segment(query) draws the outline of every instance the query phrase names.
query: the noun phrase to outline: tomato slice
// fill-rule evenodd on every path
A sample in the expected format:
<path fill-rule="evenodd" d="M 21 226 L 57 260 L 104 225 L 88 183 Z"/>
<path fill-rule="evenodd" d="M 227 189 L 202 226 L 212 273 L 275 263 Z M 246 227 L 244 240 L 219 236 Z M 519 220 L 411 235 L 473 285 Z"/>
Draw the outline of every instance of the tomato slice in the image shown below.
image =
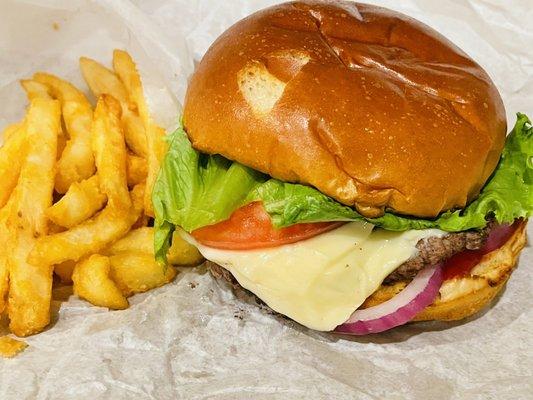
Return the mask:
<path fill-rule="evenodd" d="M 517 220 L 511 225 L 501 225 L 493 229 L 489 235 L 484 246 L 478 250 L 467 250 L 456 254 L 446 261 L 443 267 L 444 279 L 445 280 L 468 275 L 475 266 L 480 262 L 484 255 L 489 253 L 503 246 L 523 222 L 523 220 Z"/>
<path fill-rule="evenodd" d="M 261 202 L 254 202 L 236 210 L 228 220 L 194 230 L 191 234 L 200 244 L 215 248 L 233 250 L 243 250 L 273 247 L 296 242 L 313 237 L 341 226 L 343 222 L 306 223 L 298 224 L 285 228 L 277 229 L 273 227 L 270 217 L 264 208 Z"/>

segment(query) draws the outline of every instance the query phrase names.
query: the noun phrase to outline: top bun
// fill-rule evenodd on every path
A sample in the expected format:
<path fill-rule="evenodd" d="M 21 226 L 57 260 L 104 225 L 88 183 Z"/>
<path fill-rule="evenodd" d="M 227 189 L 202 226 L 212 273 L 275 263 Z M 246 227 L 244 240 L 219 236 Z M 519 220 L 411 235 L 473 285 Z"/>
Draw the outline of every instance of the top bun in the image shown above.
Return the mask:
<path fill-rule="evenodd" d="M 282 180 L 307 184 L 370 217 L 378 216 L 386 209 L 402 214 L 431 218 L 446 210 L 464 206 L 476 196 L 497 165 L 506 137 L 505 110 L 497 89 L 485 71 L 462 51 L 431 28 L 400 13 L 370 5 L 338 1 L 298 1 L 275 6 L 256 13 L 235 24 L 217 39 L 205 55 L 190 82 L 184 109 L 184 124 L 195 148 L 208 153 L 217 153 Z"/>

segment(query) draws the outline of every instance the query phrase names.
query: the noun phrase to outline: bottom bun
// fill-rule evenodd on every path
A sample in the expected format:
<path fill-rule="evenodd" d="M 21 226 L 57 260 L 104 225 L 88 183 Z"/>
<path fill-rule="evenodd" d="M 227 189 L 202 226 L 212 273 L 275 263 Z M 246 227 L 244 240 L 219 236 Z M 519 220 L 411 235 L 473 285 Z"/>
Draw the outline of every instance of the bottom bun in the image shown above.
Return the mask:
<path fill-rule="evenodd" d="M 486 306 L 504 287 L 517 263 L 520 252 L 526 244 L 526 228 L 527 222 L 523 222 L 503 246 L 485 255 L 480 262 L 472 270 L 470 275 L 446 280 L 441 286 L 438 297 L 434 302 L 415 317 L 413 321 L 423 321 L 436 320 L 451 321 L 463 319 L 476 313 Z M 378 305 L 390 299 L 402 290 L 410 282 L 398 282 L 390 286 L 383 285 L 367 299 L 361 308 L 366 308 Z"/>
<path fill-rule="evenodd" d="M 526 244 L 526 229 L 527 221 L 524 221 L 503 246 L 484 256 L 480 262 L 472 270 L 469 276 L 450 279 L 445 281 L 441 286 L 438 297 L 434 302 L 415 317 L 412 321 L 427 321 L 434 320 L 451 321 L 463 319 L 476 313 L 486 306 L 504 287 L 517 263 L 520 252 Z M 230 284 L 235 295 L 241 300 L 255 303 L 268 311 L 272 312 L 257 296 L 241 287 L 229 271 L 214 263 L 207 260 L 206 265 L 213 276 L 219 280 L 224 281 Z M 364 302 L 361 308 L 366 308 L 378 305 L 390 299 L 401 291 L 410 282 L 404 281 L 389 286 L 383 285 Z"/>

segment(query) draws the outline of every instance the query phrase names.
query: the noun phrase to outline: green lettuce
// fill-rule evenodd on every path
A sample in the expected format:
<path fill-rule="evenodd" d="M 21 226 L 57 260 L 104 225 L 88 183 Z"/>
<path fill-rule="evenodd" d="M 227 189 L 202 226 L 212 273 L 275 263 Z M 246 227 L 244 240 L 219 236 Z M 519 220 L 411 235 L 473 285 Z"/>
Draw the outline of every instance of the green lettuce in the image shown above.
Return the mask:
<path fill-rule="evenodd" d="M 153 191 L 153 200 L 156 217 L 155 226 L 156 230 L 155 245 L 157 260 L 164 261 L 176 225 L 188 232 L 227 219 L 235 209 L 253 201 L 262 201 L 275 226 L 279 228 L 305 222 L 348 221 L 364 220 L 384 229 L 396 231 L 434 228 L 454 232 L 485 227 L 489 216 L 502 223 L 528 217 L 533 213 L 533 130 L 529 119 L 519 112 L 517 123 L 507 139 L 499 164 L 476 200 L 463 209 L 444 213 L 435 219 L 422 219 L 396 215 L 389 212 L 378 218 L 371 219 L 363 217 L 353 209 L 338 202 L 309 186 L 284 182 L 271 178 L 243 165 L 228 160 L 218 155 L 206 155 L 194 150 L 183 128 L 178 128 L 169 138 L 169 149 Z"/>

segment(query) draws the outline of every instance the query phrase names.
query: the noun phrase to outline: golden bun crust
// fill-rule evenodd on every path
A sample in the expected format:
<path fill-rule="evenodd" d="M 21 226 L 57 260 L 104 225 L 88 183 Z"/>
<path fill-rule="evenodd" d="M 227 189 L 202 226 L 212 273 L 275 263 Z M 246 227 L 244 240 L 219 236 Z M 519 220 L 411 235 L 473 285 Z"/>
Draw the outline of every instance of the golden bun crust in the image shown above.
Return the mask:
<path fill-rule="evenodd" d="M 404 214 L 429 217 L 455 207 L 461 208 L 475 197 L 496 166 L 504 144 L 506 129 L 504 106 L 497 90 L 486 72 L 467 55 L 431 28 L 400 13 L 374 6 L 349 2 L 300 1 L 278 5 L 256 13 L 239 22 L 222 34 L 205 55 L 190 83 L 184 107 L 184 124 L 195 148 L 208 153 L 218 153 L 282 180 L 309 184 L 342 203 L 353 206 L 366 216 L 376 216 L 388 209 Z"/>
<path fill-rule="evenodd" d="M 474 267 L 469 276 L 447 280 L 442 285 L 438 297 L 433 304 L 429 306 L 415 317 L 414 321 L 442 320 L 447 321 L 459 320 L 470 316 L 480 311 L 502 290 L 516 265 L 520 252 L 526 244 L 526 222 L 524 222 L 509 239 L 504 246 L 484 256 L 480 263 Z M 388 286 L 383 286 L 364 302 L 362 309 L 377 305 L 388 300 L 398 293 L 406 286 L 409 282 L 399 282 L 394 285 Z"/>

